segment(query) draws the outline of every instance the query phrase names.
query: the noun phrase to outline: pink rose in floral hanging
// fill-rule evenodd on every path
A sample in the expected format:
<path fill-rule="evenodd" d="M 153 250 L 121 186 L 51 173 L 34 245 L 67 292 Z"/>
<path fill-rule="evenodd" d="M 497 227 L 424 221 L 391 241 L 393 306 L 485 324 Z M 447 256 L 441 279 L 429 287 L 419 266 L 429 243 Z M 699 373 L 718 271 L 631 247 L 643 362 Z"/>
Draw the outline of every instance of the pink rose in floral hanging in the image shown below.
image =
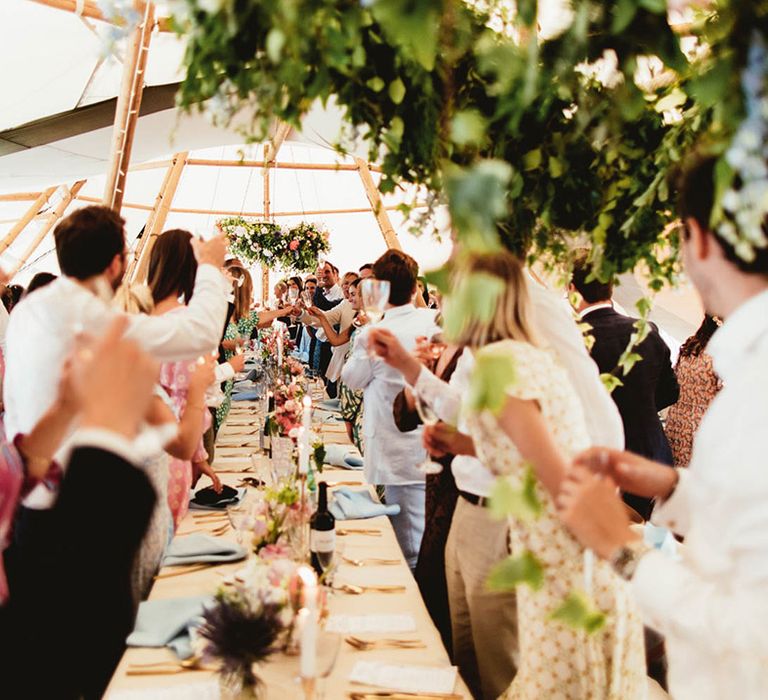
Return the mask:
<path fill-rule="evenodd" d="M 289 248 L 292 252 L 297 250 L 299 246 L 299 242 L 297 239 L 293 239 L 289 244 Z"/>

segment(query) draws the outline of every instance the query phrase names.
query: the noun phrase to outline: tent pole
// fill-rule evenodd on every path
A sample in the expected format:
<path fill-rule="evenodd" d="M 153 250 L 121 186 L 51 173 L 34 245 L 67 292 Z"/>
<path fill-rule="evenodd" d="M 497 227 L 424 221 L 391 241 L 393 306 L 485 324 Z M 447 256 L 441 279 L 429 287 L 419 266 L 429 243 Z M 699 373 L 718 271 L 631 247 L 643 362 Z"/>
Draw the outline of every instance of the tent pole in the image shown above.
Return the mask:
<path fill-rule="evenodd" d="M 138 248 L 134 256 L 134 263 L 126 278 L 133 282 L 145 282 L 151 251 L 158 237 L 162 233 L 185 165 L 188 151 L 175 154 L 160 191 L 157 196 L 154 209 L 150 215 Z"/>
<path fill-rule="evenodd" d="M 368 163 L 362 159 L 356 158 L 355 160 L 357 164 L 360 177 L 368 199 L 370 203 L 375 217 L 387 246 L 398 250 L 402 250 L 401 246 L 382 201 L 381 196 L 373 180 Z"/>
<path fill-rule="evenodd" d="M 152 30 L 152 20 L 154 16 L 154 5 L 150 1 L 144 8 L 143 22 L 132 32 L 130 46 L 124 65 L 120 95 L 117 101 L 113 130 L 109 172 L 107 176 L 103 204 L 119 213 L 121 208 L 135 130 L 140 109 L 144 86 L 144 76 Z"/>
<path fill-rule="evenodd" d="M 319 163 L 287 162 L 272 161 L 267 163 L 253 160 L 235 160 L 190 158 L 187 165 L 194 166 L 235 167 L 267 167 L 271 169 L 304 170 L 329 171 L 358 171 L 358 165 L 346 163 Z M 136 169 L 148 169 L 152 167 L 162 167 L 161 163 L 148 163 L 136 167 Z M 368 164 L 370 172 L 382 172 L 382 167 Z"/>
<path fill-rule="evenodd" d="M 287 122 L 279 122 L 271 141 L 266 144 L 264 149 L 263 176 L 263 212 L 264 218 L 268 220 L 271 215 L 270 181 L 269 168 L 275 163 L 277 155 L 285 140 L 290 133 L 291 127 Z M 269 297 L 269 270 L 266 266 L 262 265 L 262 303 L 265 303 Z"/>
<path fill-rule="evenodd" d="M 70 187 L 43 224 L 33 240 L 27 249 L 19 259 L 11 272 L 11 276 L 15 276 L 36 250 L 54 226 L 61 218 L 80 190 L 85 184 L 86 180 L 81 180 L 76 182 Z"/>
<path fill-rule="evenodd" d="M 92 0 L 82 0 L 82 7 L 78 8 L 78 0 L 31 0 L 34 2 L 55 9 L 77 14 L 81 17 L 94 19 L 107 22 L 107 21 L 97 3 Z M 173 31 L 170 25 L 170 18 L 166 17 L 159 17 L 156 21 L 159 31 L 164 32 L 168 32 Z M 146 3 L 142 1 L 137 2 L 137 9 L 143 13 Z"/>
<path fill-rule="evenodd" d="M 0 242 L 0 254 L 7 250 L 26 227 L 38 214 L 41 208 L 45 205 L 52 194 L 56 191 L 57 187 L 51 187 L 40 193 L 23 216 L 16 223 L 4 238 Z"/>

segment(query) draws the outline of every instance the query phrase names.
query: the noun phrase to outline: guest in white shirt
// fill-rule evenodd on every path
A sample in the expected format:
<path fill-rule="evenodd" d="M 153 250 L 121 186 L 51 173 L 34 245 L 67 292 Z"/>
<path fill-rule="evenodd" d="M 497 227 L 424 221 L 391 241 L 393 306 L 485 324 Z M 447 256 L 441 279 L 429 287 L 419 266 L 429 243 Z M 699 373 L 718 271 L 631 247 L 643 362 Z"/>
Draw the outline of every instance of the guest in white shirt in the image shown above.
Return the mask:
<path fill-rule="evenodd" d="M 391 518 L 398 541 L 410 568 L 414 570 L 424 529 L 425 475 L 418 467 L 425 459 L 421 428 L 405 434 L 400 432 L 393 419 L 393 402 L 404 386 L 403 374 L 368 354 L 367 340 L 370 326 L 359 332 L 353 350 L 342 371 L 341 378 L 351 389 L 364 389 L 364 406 L 363 431 L 365 446 L 365 475 L 368 483 L 384 486 L 387 503 L 400 505 L 400 514 Z M 374 263 L 374 278 L 389 281 L 391 285 L 389 304 L 382 320 L 373 326 L 390 330 L 408 350 L 415 348 L 417 338 L 432 335 L 439 330 L 435 323 L 433 310 L 415 308 L 411 301 L 416 288 L 417 264 L 411 257 L 391 248 Z"/>
<path fill-rule="evenodd" d="M 7 434 L 10 439 L 31 429 L 55 399 L 56 389 L 62 366 L 80 333 L 100 334 L 119 313 L 108 303 L 123 279 L 126 258 L 124 220 L 106 207 L 92 206 L 76 211 L 61 221 L 54 231 L 57 254 L 62 276 L 20 303 L 10 318 L 7 334 L 6 376 L 4 395 Z M 191 359 L 214 350 L 218 344 L 227 308 L 228 283 L 221 273 L 226 247 L 223 236 L 196 243 L 196 255 L 199 263 L 192 301 L 182 312 L 167 316 L 130 316 L 126 335 L 161 361 Z M 51 506 L 51 499 L 43 497 L 38 507 Z"/>
<path fill-rule="evenodd" d="M 497 477 L 476 458 L 465 417 L 459 409 L 469 389 L 474 363 L 473 354 L 465 349 L 448 384 L 440 380 L 408 354 L 400 351 L 400 368 L 409 384 L 444 422 L 425 428 L 425 441 L 433 454 L 455 454 L 451 467 L 460 494 L 446 545 L 446 577 L 450 604 L 454 662 L 458 665 L 464 679 L 477 697 L 496 698 L 506 690 L 515 674 L 518 653 L 515 593 L 488 591 L 486 582 L 491 569 L 508 555 L 508 522 L 492 518 L 487 509 L 487 502 Z M 556 353 L 580 399 L 591 439 L 596 444 L 605 443 L 621 449 L 624 441 L 620 415 L 599 377 L 597 367 L 587 352 L 582 336 L 566 303 L 555 294 L 528 277 L 526 281 L 531 303 L 532 321 L 539 335 Z"/>
<path fill-rule="evenodd" d="M 319 285 L 314 296 L 314 305 L 324 311 L 328 311 L 343 303 L 345 299 L 344 293 L 339 283 L 339 277 L 338 268 L 326 261 L 318 267 L 318 281 Z M 325 381 L 326 390 L 330 398 L 336 398 L 337 392 L 336 380 L 338 377 L 331 378 L 328 373 L 333 354 L 331 345 L 322 327 L 315 333 L 316 341 L 320 344 L 319 351 L 319 361 L 318 368 Z"/>
<path fill-rule="evenodd" d="M 691 167 L 681 181 L 678 206 L 684 226 L 682 249 L 686 271 L 702 298 L 706 312 L 726 319 L 707 346 L 717 372 L 725 384 L 705 415 L 696 435 L 689 469 L 674 470 L 629 453 L 596 447 L 581 456 L 562 487 L 559 502 L 561 517 L 582 543 L 612 562 L 617 571 L 629 580 L 646 622 L 666 637 L 669 690 L 674 700 L 714 700 L 764 697 L 768 686 L 768 492 L 765 432 L 768 414 L 768 247 L 756 248 L 753 260 L 747 263 L 709 224 L 714 198 L 714 159 L 706 159 Z M 658 500 L 652 519 L 686 538 L 679 561 L 647 547 L 631 528 L 616 494 L 616 488 Z"/>

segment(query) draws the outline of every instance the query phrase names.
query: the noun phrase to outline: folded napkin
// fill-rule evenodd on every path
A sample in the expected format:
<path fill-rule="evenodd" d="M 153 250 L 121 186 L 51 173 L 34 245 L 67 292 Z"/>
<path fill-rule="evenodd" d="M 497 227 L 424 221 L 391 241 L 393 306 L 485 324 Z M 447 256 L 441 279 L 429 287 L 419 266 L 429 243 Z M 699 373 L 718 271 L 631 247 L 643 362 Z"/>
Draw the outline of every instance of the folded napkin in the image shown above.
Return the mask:
<path fill-rule="evenodd" d="M 231 505 L 236 505 L 245 496 L 246 490 L 245 488 L 238 488 L 235 495 L 229 498 L 224 498 L 218 501 L 211 503 L 202 503 L 193 498 L 190 501 L 189 508 L 197 510 L 205 510 L 222 511 Z"/>
<path fill-rule="evenodd" d="M 190 629 L 197 627 L 206 605 L 213 604 L 213 598 L 209 596 L 196 596 L 194 597 L 144 601 L 139 606 L 134 631 L 127 637 L 127 645 L 133 647 L 170 647 L 182 659 L 192 656 L 190 637 Z"/>
<path fill-rule="evenodd" d="M 386 515 L 392 516 L 400 514 L 400 506 L 396 504 L 386 505 L 373 500 L 368 491 L 353 491 L 344 486 L 334 490 L 332 501 L 329 505 L 329 510 L 337 520 L 350 520 L 363 519 Z"/>
<path fill-rule="evenodd" d="M 236 543 L 223 539 L 201 534 L 184 536 L 175 537 L 170 544 L 162 561 L 162 566 L 175 566 L 200 563 L 217 562 L 231 562 L 246 558 L 246 550 Z"/>
<path fill-rule="evenodd" d="M 245 390 L 243 391 L 238 391 L 232 394 L 232 401 L 257 401 L 260 397 L 260 392 L 253 390 Z"/>
<path fill-rule="evenodd" d="M 337 466 L 349 469 L 361 469 L 364 465 L 363 459 L 356 450 L 352 448 L 347 444 L 325 444 L 326 454 L 325 463 L 333 466 Z"/>
<path fill-rule="evenodd" d="M 343 419 L 339 413 L 333 412 L 328 410 L 320 409 L 316 409 L 313 413 L 313 418 L 320 421 L 324 423 L 335 422 L 343 422 Z"/>
<path fill-rule="evenodd" d="M 341 409 L 340 399 L 329 399 L 321 401 L 317 404 L 318 408 L 329 411 L 334 412 L 339 412 Z"/>

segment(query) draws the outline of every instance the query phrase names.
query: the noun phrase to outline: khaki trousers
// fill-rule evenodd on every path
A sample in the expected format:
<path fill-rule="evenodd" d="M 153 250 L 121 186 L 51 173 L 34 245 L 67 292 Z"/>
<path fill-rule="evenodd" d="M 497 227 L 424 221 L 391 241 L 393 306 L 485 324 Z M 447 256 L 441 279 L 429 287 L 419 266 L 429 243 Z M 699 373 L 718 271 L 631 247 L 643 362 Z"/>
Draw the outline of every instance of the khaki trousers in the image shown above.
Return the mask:
<path fill-rule="evenodd" d="M 446 573 L 453 639 L 453 660 L 475 698 L 494 700 L 507 690 L 515 674 L 518 651 L 516 601 L 514 593 L 489 592 L 485 583 L 493 566 L 509 555 L 507 521 L 493 520 L 486 508 L 474 505 L 459 495 L 446 546 Z"/>

